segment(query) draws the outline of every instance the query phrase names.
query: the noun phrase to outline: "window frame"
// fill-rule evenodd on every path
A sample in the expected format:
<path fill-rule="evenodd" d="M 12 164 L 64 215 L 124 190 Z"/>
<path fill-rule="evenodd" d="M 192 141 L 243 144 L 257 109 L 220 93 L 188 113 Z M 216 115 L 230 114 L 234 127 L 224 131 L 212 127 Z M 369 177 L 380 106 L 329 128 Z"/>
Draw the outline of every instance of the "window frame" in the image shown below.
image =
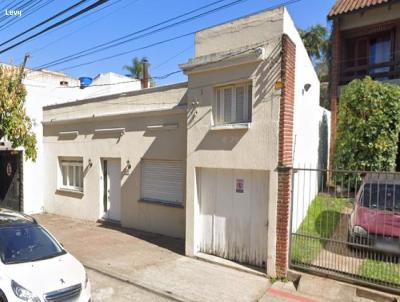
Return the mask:
<path fill-rule="evenodd" d="M 245 81 L 247 82 L 234 83 L 226 85 L 214 87 L 214 96 L 212 104 L 212 126 L 219 126 L 240 124 L 251 123 L 252 119 L 252 113 L 253 91 L 252 81 Z M 243 87 L 243 104 L 242 119 L 239 119 L 237 113 L 237 90 Z M 230 102 L 230 118 L 229 120 L 225 118 L 225 90 L 230 90 L 231 99 Z"/>
<path fill-rule="evenodd" d="M 84 192 L 84 175 L 83 162 L 83 158 L 76 158 L 72 159 L 68 158 L 59 158 L 59 185 L 59 189 L 68 191 L 72 191 L 82 193 Z"/>

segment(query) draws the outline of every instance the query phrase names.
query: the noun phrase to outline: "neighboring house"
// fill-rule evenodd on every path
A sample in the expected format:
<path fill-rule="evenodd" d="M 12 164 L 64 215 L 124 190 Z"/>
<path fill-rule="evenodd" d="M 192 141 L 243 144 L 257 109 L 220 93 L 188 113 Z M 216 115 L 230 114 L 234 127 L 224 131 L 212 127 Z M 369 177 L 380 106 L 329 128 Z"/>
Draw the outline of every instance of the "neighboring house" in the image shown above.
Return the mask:
<path fill-rule="evenodd" d="M 395 0 L 337 0 L 329 13 L 328 17 L 332 22 L 332 44 L 331 49 L 332 57 L 330 82 L 331 86 L 330 96 L 332 119 L 331 153 L 333 155 L 336 138 L 336 118 L 340 93 L 344 86 L 354 79 L 362 78 L 368 75 L 377 80 L 399 83 L 400 73 L 400 3 Z M 400 167 L 400 158 L 398 155 L 397 171 Z"/>
<path fill-rule="evenodd" d="M 48 212 L 91 220 L 103 219 L 118 222 L 124 226 L 186 239 L 186 254 L 192 256 L 202 252 L 241 262 L 266 267 L 270 276 L 286 274 L 287 266 L 291 179 L 290 166 L 304 164 L 311 168 L 318 168 L 319 127 L 325 112 L 319 105 L 319 81 L 299 35 L 285 8 L 265 11 L 200 31 L 195 35 L 195 57 L 180 67 L 188 76 L 188 82 L 184 83 L 52 105 L 44 107 L 45 192 L 44 207 Z M 315 192 L 306 197 L 310 202 Z"/>
<path fill-rule="evenodd" d="M 69 77 L 62 73 L 46 70 L 36 71 L 27 69 L 23 82 L 27 90 L 27 94 L 25 106 L 28 116 L 32 119 L 33 130 L 36 135 L 37 141 L 37 159 L 35 163 L 29 160 L 24 160 L 24 153 L 22 147 L 15 150 L 12 149 L 10 144 L 4 138 L 0 145 L 0 195 L 0 206 L 7 207 L 27 213 L 38 213 L 44 211 L 43 198 L 43 188 L 42 184 L 46 173 L 43 166 L 44 162 L 43 145 L 43 129 L 42 125 L 43 117 L 43 106 L 57 102 L 64 103 L 85 97 L 103 95 L 142 89 L 140 81 L 113 73 L 101 74 L 95 78 L 91 87 L 84 89 L 80 89 L 80 80 Z M 102 86 L 105 84 L 119 83 L 122 81 L 126 83 L 122 85 L 114 85 Z M 14 66 L 7 65 L 9 68 Z"/>

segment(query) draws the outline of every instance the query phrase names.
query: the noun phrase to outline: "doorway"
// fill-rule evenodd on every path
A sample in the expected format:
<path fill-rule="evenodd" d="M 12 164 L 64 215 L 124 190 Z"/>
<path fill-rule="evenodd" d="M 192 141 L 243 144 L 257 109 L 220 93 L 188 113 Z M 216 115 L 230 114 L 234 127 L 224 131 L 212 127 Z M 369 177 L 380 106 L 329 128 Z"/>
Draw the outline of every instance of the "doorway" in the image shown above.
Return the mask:
<path fill-rule="evenodd" d="M 102 218 L 109 221 L 120 222 L 121 218 L 121 159 L 108 159 L 102 159 L 102 181 L 101 185 L 103 194 L 102 195 Z"/>
<path fill-rule="evenodd" d="M 18 151 L 0 151 L 0 207 L 9 209 L 17 211 L 21 211 L 22 209 L 22 152 Z"/>

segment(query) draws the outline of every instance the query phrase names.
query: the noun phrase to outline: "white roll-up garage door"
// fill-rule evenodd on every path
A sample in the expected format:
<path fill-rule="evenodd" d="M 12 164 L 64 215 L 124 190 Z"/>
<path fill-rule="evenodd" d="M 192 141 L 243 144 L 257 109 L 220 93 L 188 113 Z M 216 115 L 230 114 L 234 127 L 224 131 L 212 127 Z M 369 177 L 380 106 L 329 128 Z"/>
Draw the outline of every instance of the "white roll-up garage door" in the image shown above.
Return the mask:
<path fill-rule="evenodd" d="M 198 195 L 200 204 L 201 222 L 201 232 L 200 251 L 243 263 L 261 266 L 265 265 L 267 256 L 267 234 L 268 176 L 267 171 L 200 168 L 197 175 L 199 180 Z"/>
<path fill-rule="evenodd" d="M 147 160 L 142 160 L 142 199 L 151 200 L 171 203 L 182 204 L 183 200 L 183 191 L 185 174 L 184 173 L 184 166 L 182 162 L 178 161 Z"/>

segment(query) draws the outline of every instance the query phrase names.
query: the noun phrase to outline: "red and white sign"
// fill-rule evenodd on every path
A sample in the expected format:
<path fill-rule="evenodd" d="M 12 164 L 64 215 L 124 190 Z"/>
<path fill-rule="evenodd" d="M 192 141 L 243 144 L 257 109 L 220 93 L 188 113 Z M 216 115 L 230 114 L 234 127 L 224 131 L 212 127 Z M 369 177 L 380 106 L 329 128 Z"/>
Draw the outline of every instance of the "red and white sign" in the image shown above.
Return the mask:
<path fill-rule="evenodd" d="M 244 180 L 242 179 L 236 179 L 236 193 L 244 193 Z"/>

